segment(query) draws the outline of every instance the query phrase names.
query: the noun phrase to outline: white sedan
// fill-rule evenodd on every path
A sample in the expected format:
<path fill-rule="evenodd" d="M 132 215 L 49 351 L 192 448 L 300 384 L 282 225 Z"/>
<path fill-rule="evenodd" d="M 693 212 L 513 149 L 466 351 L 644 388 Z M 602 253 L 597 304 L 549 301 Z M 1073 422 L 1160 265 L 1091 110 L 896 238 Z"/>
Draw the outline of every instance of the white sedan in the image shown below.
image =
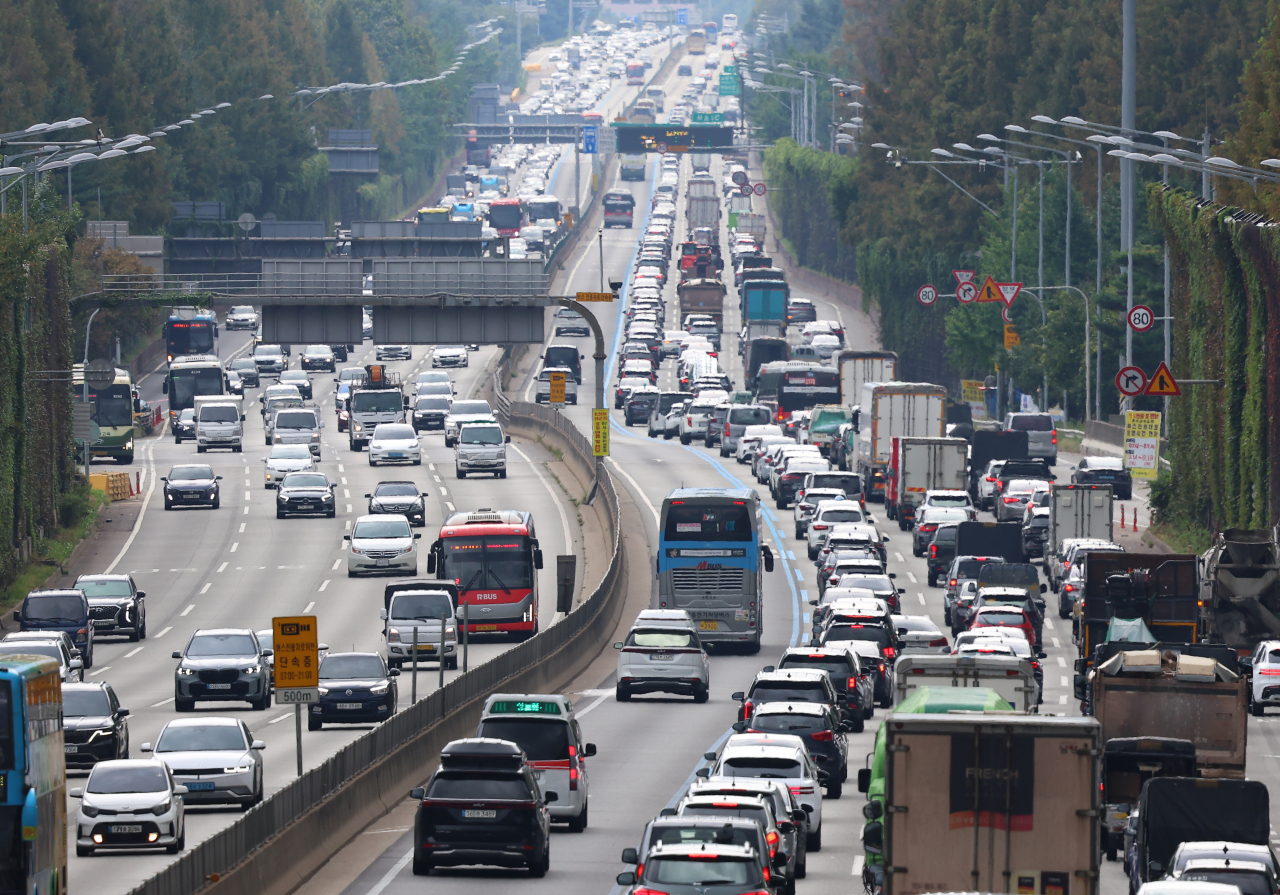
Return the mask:
<path fill-rule="evenodd" d="M 376 466 L 380 463 L 391 462 L 409 462 L 415 465 L 422 465 L 422 451 L 416 432 L 412 426 L 404 423 L 383 423 L 376 426 L 369 444 L 368 461 L 370 466 Z"/>
<path fill-rule="evenodd" d="M 446 367 L 467 367 L 469 363 L 466 349 L 461 346 L 438 346 L 433 349 L 431 356 L 431 368 Z"/>
<path fill-rule="evenodd" d="M 416 577 L 418 569 L 416 541 L 422 536 L 412 532 L 407 518 L 398 514 L 363 515 L 357 519 L 350 535 L 344 535 L 347 546 L 347 568 L 349 578 L 364 573 L 396 573 Z"/>
<path fill-rule="evenodd" d="M 314 456 L 307 445 L 295 445 L 279 444 L 273 446 L 268 457 L 264 458 L 265 470 L 264 487 L 269 489 L 276 487 L 281 479 L 289 472 L 310 472 L 316 469 Z"/>

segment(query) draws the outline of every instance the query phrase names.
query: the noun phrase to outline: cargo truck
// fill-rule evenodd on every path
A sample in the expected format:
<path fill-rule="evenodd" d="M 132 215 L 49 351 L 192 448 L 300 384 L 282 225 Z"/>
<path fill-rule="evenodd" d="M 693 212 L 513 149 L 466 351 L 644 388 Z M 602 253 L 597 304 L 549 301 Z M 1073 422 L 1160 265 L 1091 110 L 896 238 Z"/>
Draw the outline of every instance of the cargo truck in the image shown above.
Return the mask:
<path fill-rule="evenodd" d="M 691 233 L 698 228 L 717 228 L 719 223 L 720 209 L 720 199 L 714 195 L 704 196 L 696 196 L 690 195 L 687 200 L 686 207 L 686 214 L 687 228 Z"/>
<path fill-rule="evenodd" d="M 382 423 L 405 423 L 408 399 L 402 392 L 401 374 L 388 371 L 385 365 L 374 364 L 365 366 L 365 376 L 351 381 L 351 390 L 344 402 L 348 417 L 349 448 L 353 451 L 362 451 L 369 441 L 376 426 Z"/>
<path fill-rule="evenodd" d="M 1006 563 L 1025 563 L 1021 525 L 1015 522 L 998 523 L 997 522 L 960 522 L 957 527 L 956 556 L 1001 556 Z"/>
<path fill-rule="evenodd" d="M 691 198 L 696 198 L 700 199 L 708 197 L 716 198 L 717 194 L 717 185 L 713 179 L 699 179 L 695 178 L 687 182 L 686 187 L 686 195 Z"/>
<path fill-rule="evenodd" d="M 820 404 L 813 407 L 805 430 L 804 443 L 817 446 L 823 455 L 829 457 L 831 446 L 841 427 L 851 421 L 850 412 L 840 404 Z"/>
<path fill-rule="evenodd" d="M 1050 483 L 1048 539 L 1044 551 L 1044 564 L 1046 571 L 1052 566 L 1059 569 L 1063 558 L 1063 544 L 1069 538 L 1086 538 L 1112 542 L 1113 524 L 1112 514 L 1113 494 L 1111 485 L 1079 485 Z"/>
<path fill-rule="evenodd" d="M 679 319 L 683 320 L 687 314 L 695 313 L 708 314 L 713 317 L 718 328 L 723 328 L 723 307 L 726 288 L 721 280 L 712 278 L 695 278 L 681 281 L 676 288 L 679 302 Z"/>
<path fill-rule="evenodd" d="M 862 477 L 865 491 L 872 500 L 884 499 L 888 464 L 891 458 L 893 437 L 942 437 L 944 406 L 946 391 L 943 386 L 926 383 L 886 382 L 866 382 L 863 386 L 858 417 L 856 470 Z"/>
<path fill-rule="evenodd" d="M 461 174 L 448 174 L 446 178 L 447 194 L 452 197 L 459 198 L 465 198 L 471 195 L 471 191 L 467 183 L 465 175 Z"/>
<path fill-rule="evenodd" d="M 1206 628 L 1212 636 L 1243 654 L 1249 653 L 1262 640 L 1280 638 L 1280 540 L 1276 529 L 1230 529 L 1217 534 L 1212 547 L 1201 556 L 1202 579 L 1200 584 Z"/>
<path fill-rule="evenodd" d="M 849 350 L 840 353 L 837 358 L 837 365 L 840 371 L 842 402 L 846 404 L 856 404 L 861 398 L 863 385 L 868 382 L 891 382 L 897 380 L 897 353 L 890 351 Z"/>
<path fill-rule="evenodd" d="M 903 655 L 897 659 L 894 668 L 894 677 L 897 696 L 895 703 L 900 705 L 917 690 L 927 687 L 988 688 L 995 691 L 1017 711 L 1025 714 L 1037 711 L 1038 701 L 1038 689 L 1031 660 L 1005 655 Z"/>
<path fill-rule="evenodd" d="M 907 531 L 913 526 L 916 510 L 928 490 L 966 490 L 968 445 L 965 439 L 948 437 L 936 438 L 896 437 L 892 439 L 890 460 L 886 474 L 886 515 L 892 520 L 896 519 L 900 530 Z"/>
<path fill-rule="evenodd" d="M 632 155 L 624 154 L 619 156 L 619 180 L 642 181 L 646 180 L 646 157 L 642 155 Z"/>
<path fill-rule="evenodd" d="M 1084 675 L 1092 668 L 1099 648 L 1119 638 L 1115 629 L 1140 623 L 1145 626 L 1144 639 L 1169 646 L 1199 642 L 1200 626 L 1197 557 L 1193 555 L 1090 552 L 1085 557 L 1081 594 L 1076 606 L 1075 637 L 1079 650 L 1076 666 L 1076 675 Z"/>
<path fill-rule="evenodd" d="M 760 335 L 744 341 L 744 366 L 745 386 L 747 390 L 755 392 L 758 374 L 762 365 L 771 362 L 789 360 L 789 346 L 785 338 L 775 335 Z"/>
<path fill-rule="evenodd" d="M 744 322 L 763 321 L 776 321 L 785 328 L 786 306 L 791 293 L 785 280 L 763 279 L 745 279 L 740 288 L 740 308 Z"/>
<path fill-rule="evenodd" d="M 750 235 L 759 247 L 763 248 L 767 231 L 766 217 L 763 213 L 739 212 L 736 215 L 733 228 L 738 235 Z"/>
<path fill-rule="evenodd" d="M 712 164 L 712 157 L 711 153 L 705 152 L 694 152 L 689 154 L 692 167 L 694 173 L 705 172 L 709 172 Z"/>
<path fill-rule="evenodd" d="M 921 895 L 938 892 L 1018 892 L 1098 895 L 1099 792 L 1097 786 L 1101 748 L 1099 727 L 1095 719 L 1014 715 L 908 715 L 894 712 L 884 725 L 884 803 L 869 802 L 864 812 L 877 821 L 864 827 L 863 839 L 870 861 L 873 850 L 882 852 L 884 895 Z"/>
<path fill-rule="evenodd" d="M 983 430 L 975 431 L 971 445 L 969 468 L 969 489 L 975 503 L 979 502 L 978 483 L 979 478 L 984 475 L 990 460 L 1028 459 L 1028 432 L 1022 431 Z"/>

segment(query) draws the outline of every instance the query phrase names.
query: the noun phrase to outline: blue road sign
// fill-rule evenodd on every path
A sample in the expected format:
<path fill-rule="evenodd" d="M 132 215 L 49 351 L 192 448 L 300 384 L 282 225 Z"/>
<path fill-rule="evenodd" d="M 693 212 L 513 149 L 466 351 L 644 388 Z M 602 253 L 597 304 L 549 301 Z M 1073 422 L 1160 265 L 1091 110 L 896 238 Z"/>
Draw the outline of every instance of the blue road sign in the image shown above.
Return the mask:
<path fill-rule="evenodd" d="M 688 25 L 688 12 L 687 8 L 678 8 L 676 11 L 676 24 L 681 25 Z"/>
<path fill-rule="evenodd" d="M 597 154 L 597 148 L 598 128 L 592 125 L 582 127 L 582 139 L 583 143 L 582 152 L 586 154 Z"/>

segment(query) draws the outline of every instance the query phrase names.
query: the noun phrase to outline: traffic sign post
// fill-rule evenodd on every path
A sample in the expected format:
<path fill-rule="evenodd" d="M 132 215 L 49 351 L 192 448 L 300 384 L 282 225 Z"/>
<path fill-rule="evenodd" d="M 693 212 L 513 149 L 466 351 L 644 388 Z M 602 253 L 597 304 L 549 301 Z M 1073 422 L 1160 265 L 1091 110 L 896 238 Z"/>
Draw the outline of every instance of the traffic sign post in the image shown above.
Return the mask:
<path fill-rule="evenodd" d="M 114 383 L 116 375 L 116 368 L 110 361 L 102 359 L 96 359 L 88 362 L 83 368 L 84 383 L 94 391 L 108 388 Z"/>
<path fill-rule="evenodd" d="M 1146 374 L 1142 369 L 1135 366 L 1128 366 L 1123 368 L 1118 372 L 1115 380 L 1118 390 L 1127 397 L 1135 397 L 1141 395 L 1147 387 L 1148 382 Z"/>
<path fill-rule="evenodd" d="M 1162 415 L 1159 411 L 1136 411 L 1130 410 L 1125 412 L 1125 428 L 1124 432 L 1125 450 L 1124 466 L 1128 468 L 1133 478 L 1155 479 L 1158 475 L 1159 463 L 1160 435 Z"/>
<path fill-rule="evenodd" d="M 1012 302 L 1020 292 L 1022 287 L 1022 283 L 997 283 L 996 287 L 1000 294 L 1001 298 L 1007 307 L 1011 306 Z"/>
<path fill-rule="evenodd" d="M 1153 312 L 1149 307 L 1141 305 L 1136 305 L 1129 312 L 1127 317 L 1128 325 L 1136 332 L 1147 332 L 1153 327 L 1155 319 Z"/>
<path fill-rule="evenodd" d="M 739 187 L 739 191 L 742 196 L 749 197 L 753 194 L 753 189 L 750 183 L 744 183 Z"/>
<path fill-rule="evenodd" d="M 937 288 L 930 284 L 924 284 L 917 290 L 917 299 L 920 304 L 926 307 L 932 306 L 937 301 L 939 294 Z"/>
<path fill-rule="evenodd" d="M 1181 396 L 1182 392 L 1167 365 L 1162 361 L 1151 378 L 1150 382 L 1142 393 L 1147 396 L 1155 396 L 1166 397 Z"/>
<path fill-rule="evenodd" d="M 753 187 L 754 195 L 762 197 L 767 193 L 767 186 L 762 182 L 757 182 Z"/>
<path fill-rule="evenodd" d="M 593 456 L 598 457 L 604 457 L 609 455 L 609 413 L 607 409 L 594 408 L 592 412 L 593 448 Z"/>
<path fill-rule="evenodd" d="M 1006 350 L 1011 350 L 1012 348 L 1020 346 L 1020 337 L 1016 331 L 1016 327 L 1011 324 L 1004 324 L 1004 346 Z"/>
<path fill-rule="evenodd" d="M 656 146 L 656 151 L 660 154 L 665 154 L 668 149 L 666 142 L 659 142 Z"/>
<path fill-rule="evenodd" d="M 952 270 L 953 277 L 956 279 L 958 285 L 962 285 L 968 283 L 973 282 L 976 276 L 976 271 L 972 270 Z"/>
<path fill-rule="evenodd" d="M 598 151 L 597 145 L 598 135 L 598 128 L 594 125 L 582 126 L 582 152 L 585 154 L 596 154 Z"/>
<path fill-rule="evenodd" d="M 963 281 L 957 286 L 956 295 L 957 300 L 962 303 L 972 303 L 978 298 L 978 288 L 976 284 L 970 281 Z"/>
<path fill-rule="evenodd" d="M 315 616 L 273 617 L 273 645 L 272 668 L 276 702 L 295 705 L 295 717 L 298 777 L 303 774 L 302 741 L 302 706 L 319 702 L 319 653 L 318 630 Z"/>
<path fill-rule="evenodd" d="M 688 25 L 688 8 L 678 8 L 675 10 L 676 16 L 676 25 Z"/>
<path fill-rule="evenodd" d="M 1003 298 L 996 286 L 992 277 L 988 276 L 979 291 L 977 296 L 976 301 L 980 303 L 995 302 L 1003 302 Z"/>
<path fill-rule="evenodd" d="M 565 404 L 566 380 L 566 373 L 558 371 L 551 371 L 549 374 L 549 403 L 554 404 Z"/>
<path fill-rule="evenodd" d="M 1002 318 L 1006 324 L 1012 324 L 1013 322 L 1010 315 L 1010 310 L 1007 306 L 1001 309 L 1001 314 Z"/>
<path fill-rule="evenodd" d="M 575 296 L 576 300 L 580 302 L 612 302 L 615 296 L 612 292 L 577 292 Z"/>
<path fill-rule="evenodd" d="M 695 124 L 710 124 L 723 125 L 725 118 L 724 113 L 718 112 L 702 112 L 696 111 L 692 113 L 691 122 Z"/>
<path fill-rule="evenodd" d="M 747 184 L 749 179 L 747 173 L 744 171 L 735 171 L 730 178 L 735 185 L 741 186 Z"/>

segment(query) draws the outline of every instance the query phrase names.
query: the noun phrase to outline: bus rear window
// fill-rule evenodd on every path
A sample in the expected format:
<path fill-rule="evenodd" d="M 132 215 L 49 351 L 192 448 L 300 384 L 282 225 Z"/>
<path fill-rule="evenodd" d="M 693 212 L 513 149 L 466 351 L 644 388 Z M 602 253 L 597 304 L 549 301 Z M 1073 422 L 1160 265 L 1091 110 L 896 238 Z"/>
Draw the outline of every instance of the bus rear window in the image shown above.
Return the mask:
<path fill-rule="evenodd" d="M 665 539 L 669 541 L 749 541 L 753 539 L 750 511 L 747 505 L 717 504 L 671 503 L 666 508 Z"/>

